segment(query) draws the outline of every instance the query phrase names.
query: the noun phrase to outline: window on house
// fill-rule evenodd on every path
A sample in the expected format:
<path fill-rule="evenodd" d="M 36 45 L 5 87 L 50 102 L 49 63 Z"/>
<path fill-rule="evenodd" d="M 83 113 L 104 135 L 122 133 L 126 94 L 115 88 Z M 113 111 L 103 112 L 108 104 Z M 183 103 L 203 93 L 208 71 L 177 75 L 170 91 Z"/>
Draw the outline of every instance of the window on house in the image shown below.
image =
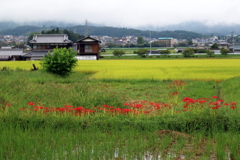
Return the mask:
<path fill-rule="evenodd" d="M 85 45 L 85 52 L 92 52 L 93 49 L 91 48 L 93 48 L 92 45 Z"/>

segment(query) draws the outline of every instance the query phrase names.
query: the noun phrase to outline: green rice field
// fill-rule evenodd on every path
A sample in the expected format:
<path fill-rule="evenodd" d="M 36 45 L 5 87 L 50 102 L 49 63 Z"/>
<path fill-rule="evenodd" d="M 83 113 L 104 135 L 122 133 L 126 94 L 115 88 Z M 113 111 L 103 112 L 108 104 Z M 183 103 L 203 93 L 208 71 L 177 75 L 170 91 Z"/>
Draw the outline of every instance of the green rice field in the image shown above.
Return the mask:
<path fill-rule="evenodd" d="M 61 77 L 44 72 L 41 68 L 38 61 L 0 62 L 0 66 L 8 69 L 0 72 L 0 159 L 7 160 L 24 160 L 28 159 L 45 160 L 129 160 L 234 160 L 240 158 L 240 112 L 238 108 L 240 103 L 240 59 L 166 59 L 164 60 L 115 60 L 79 61 L 77 66 L 69 77 Z M 30 71 L 33 63 L 40 69 L 36 71 Z"/>

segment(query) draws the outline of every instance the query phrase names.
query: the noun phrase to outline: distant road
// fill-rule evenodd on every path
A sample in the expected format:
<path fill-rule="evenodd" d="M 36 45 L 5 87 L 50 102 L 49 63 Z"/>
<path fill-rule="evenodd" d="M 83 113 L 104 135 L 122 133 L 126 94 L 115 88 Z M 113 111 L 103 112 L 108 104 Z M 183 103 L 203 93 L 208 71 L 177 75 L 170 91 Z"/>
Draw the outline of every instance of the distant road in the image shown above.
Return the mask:
<path fill-rule="evenodd" d="M 139 56 L 136 54 L 126 54 L 123 56 Z M 113 54 L 101 54 L 101 56 L 113 56 Z M 206 55 L 206 53 L 196 53 L 193 55 Z M 229 55 L 235 55 L 233 54 L 237 55 L 240 55 L 240 53 L 229 53 Z M 175 54 L 169 54 L 172 55 L 183 55 L 181 53 L 177 53 Z M 215 52 L 216 55 L 220 55 L 222 53 L 218 52 Z M 149 56 L 157 55 L 161 55 L 159 54 L 152 54 L 150 55 L 149 53 Z"/>

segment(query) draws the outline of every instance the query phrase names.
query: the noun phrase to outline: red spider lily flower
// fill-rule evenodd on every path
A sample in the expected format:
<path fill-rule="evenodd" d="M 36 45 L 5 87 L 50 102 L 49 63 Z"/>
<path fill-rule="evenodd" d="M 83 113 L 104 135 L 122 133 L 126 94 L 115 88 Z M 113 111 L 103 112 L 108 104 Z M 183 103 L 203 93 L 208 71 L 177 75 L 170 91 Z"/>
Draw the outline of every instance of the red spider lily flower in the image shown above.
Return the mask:
<path fill-rule="evenodd" d="M 7 107 L 11 106 L 11 105 L 7 103 L 6 106 L 9 106 Z"/>
<path fill-rule="evenodd" d="M 174 93 L 172 93 L 172 95 L 176 95 L 180 93 L 176 92 Z"/>
<path fill-rule="evenodd" d="M 35 111 L 39 111 L 39 109 L 32 109 Z"/>
<path fill-rule="evenodd" d="M 218 109 L 217 105 L 216 107 L 211 107 L 211 109 Z"/>
<path fill-rule="evenodd" d="M 29 105 L 33 106 L 36 105 L 32 102 L 28 102 Z"/>
<path fill-rule="evenodd" d="M 200 101 L 196 101 L 201 104 L 201 103 L 205 103 L 207 101 L 205 100 L 198 100 Z"/>
<path fill-rule="evenodd" d="M 124 103 L 124 105 L 128 106 L 130 104 L 128 103 Z"/>
<path fill-rule="evenodd" d="M 236 109 L 236 106 L 231 106 L 230 108 L 232 109 Z"/>
<path fill-rule="evenodd" d="M 218 101 L 218 102 L 222 102 L 225 101 L 221 99 L 219 100 Z"/>
<path fill-rule="evenodd" d="M 224 103 L 225 107 L 226 106 L 230 105 L 228 103 Z"/>
<path fill-rule="evenodd" d="M 150 112 L 148 111 L 144 111 L 145 114 L 148 114 Z"/>
<path fill-rule="evenodd" d="M 41 109 L 45 109 L 45 107 L 41 106 L 36 106 L 33 108 Z"/>
<path fill-rule="evenodd" d="M 172 88 L 171 84 L 169 87 Z"/>
<path fill-rule="evenodd" d="M 146 103 L 146 101 L 142 101 L 141 103 Z"/>
<path fill-rule="evenodd" d="M 21 108 L 20 110 L 25 110 L 25 108 Z"/>
<path fill-rule="evenodd" d="M 74 107 L 71 105 L 64 105 L 64 107 L 69 108 Z"/>
<path fill-rule="evenodd" d="M 196 101 L 194 99 L 187 97 L 186 97 L 182 99 L 183 102 L 194 103 Z"/>
<path fill-rule="evenodd" d="M 170 106 L 168 104 L 164 104 L 165 108 L 166 107 Z"/>
<path fill-rule="evenodd" d="M 184 112 L 188 110 L 187 109 L 183 109 Z"/>
<path fill-rule="evenodd" d="M 237 103 L 235 102 L 231 102 L 231 105 L 237 105 Z"/>
<path fill-rule="evenodd" d="M 219 97 L 217 96 L 212 96 L 212 98 L 216 99 L 217 98 Z"/>
<path fill-rule="evenodd" d="M 137 104 L 136 103 L 135 108 L 140 108 L 144 105 L 138 104 Z"/>
<path fill-rule="evenodd" d="M 155 103 L 148 103 L 151 105 L 155 105 Z"/>
<path fill-rule="evenodd" d="M 179 111 L 175 111 L 175 113 L 179 113 Z"/>
<path fill-rule="evenodd" d="M 74 108 L 71 110 L 75 110 L 79 112 L 80 112 L 86 108 L 79 106 L 81 107 Z"/>

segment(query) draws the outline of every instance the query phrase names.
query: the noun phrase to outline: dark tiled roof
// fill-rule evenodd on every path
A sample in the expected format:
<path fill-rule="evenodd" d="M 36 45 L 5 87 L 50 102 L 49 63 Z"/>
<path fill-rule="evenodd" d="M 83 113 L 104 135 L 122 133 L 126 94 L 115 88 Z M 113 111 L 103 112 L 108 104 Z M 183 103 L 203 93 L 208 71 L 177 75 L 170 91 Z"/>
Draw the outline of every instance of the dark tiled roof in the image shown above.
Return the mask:
<path fill-rule="evenodd" d="M 49 52 L 45 51 L 32 51 L 28 52 L 28 53 L 23 56 L 25 57 L 43 57 Z"/>
<path fill-rule="evenodd" d="M 29 43 L 73 43 L 70 39 L 69 41 L 67 34 L 37 34 L 35 35 L 34 35 L 32 40 L 29 41 Z"/>
<path fill-rule="evenodd" d="M 24 54 L 22 49 L 0 49 L 0 55 L 3 56 L 21 56 L 25 54 L 25 52 Z"/>
<path fill-rule="evenodd" d="M 85 37 L 77 41 L 78 42 L 86 41 L 86 43 L 89 39 L 90 41 L 89 42 L 95 41 L 99 43 L 100 43 L 102 42 L 89 36 L 88 36 L 86 37 Z"/>

